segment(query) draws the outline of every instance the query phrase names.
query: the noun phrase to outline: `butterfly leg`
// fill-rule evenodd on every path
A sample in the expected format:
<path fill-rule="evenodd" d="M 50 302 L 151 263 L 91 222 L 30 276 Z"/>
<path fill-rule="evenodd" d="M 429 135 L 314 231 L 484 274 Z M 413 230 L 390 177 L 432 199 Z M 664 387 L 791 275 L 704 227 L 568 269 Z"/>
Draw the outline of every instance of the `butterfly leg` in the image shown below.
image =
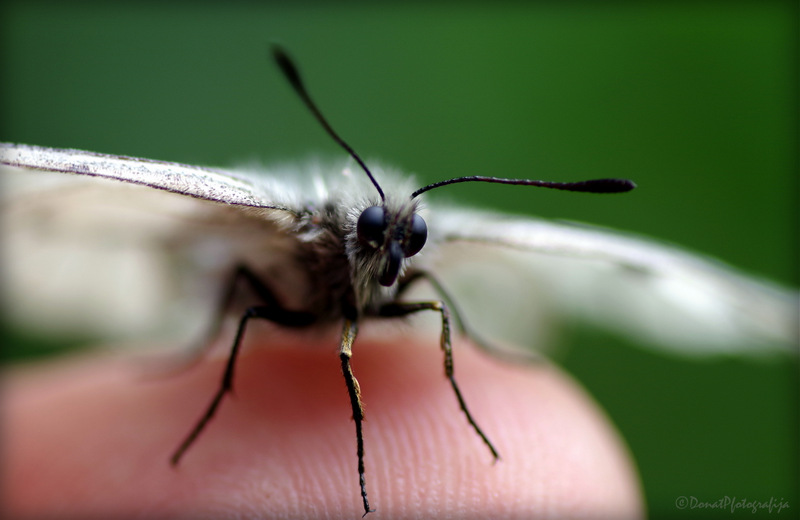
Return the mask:
<path fill-rule="evenodd" d="M 264 301 L 277 305 L 277 303 L 269 290 L 253 271 L 243 265 L 238 265 L 228 278 L 224 285 L 225 291 L 218 300 L 209 325 L 204 333 L 187 349 L 166 360 L 159 359 L 157 366 L 147 367 L 147 375 L 160 377 L 177 375 L 195 366 L 211 349 L 220 333 L 224 321 L 230 312 L 238 293 L 242 291 L 244 282 L 248 283 L 252 291 Z"/>
<path fill-rule="evenodd" d="M 264 319 L 286 327 L 304 327 L 312 324 L 315 319 L 314 315 L 306 312 L 292 311 L 282 308 L 272 292 L 248 270 L 246 276 L 256 292 L 266 304 L 248 308 L 241 317 L 219 389 L 218 389 L 206 411 L 174 453 L 170 459 L 172 466 L 177 465 L 185 452 L 191 446 L 213 416 L 218 408 L 223 397 L 232 390 L 232 384 L 235 366 L 248 321 L 253 318 Z"/>
<path fill-rule="evenodd" d="M 431 310 L 440 313 L 442 320 L 442 331 L 440 344 L 444 354 L 444 360 L 445 374 L 450 382 L 459 403 L 459 407 L 464 413 L 469 423 L 490 450 L 495 460 L 499 459 L 499 453 L 474 419 L 468 408 L 454 377 L 453 360 L 451 343 L 450 324 L 451 319 L 447 305 L 441 301 L 434 301 L 430 302 L 395 302 L 384 305 L 378 310 L 378 315 L 384 317 L 401 317 L 420 311 Z"/>
<path fill-rule="evenodd" d="M 349 395 L 353 414 L 353 419 L 356 425 L 358 470 L 361 495 L 365 512 L 363 516 L 372 511 L 369 506 L 366 487 L 364 456 L 364 445 L 362 427 L 364 416 L 364 407 L 359 384 L 352 371 L 350 360 L 352 356 L 352 346 L 357 333 L 357 325 L 355 320 L 346 319 L 343 329 L 339 355 L 342 369 Z"/>
<path fill-rule="evenodd" d="M 425 271 L 413 271 L 398 283 L 398 297 L 413 284 L 419 280 L 426 280 L 448 307 L 454 319 L 459 332 L 468 338 L 482 350 L 498 358 L 515 363 L 531 363 L 541 361 L 540 356 L 532 350 L 518 351 L 504 350 L 487 341 L 468 324 L 452 296 L 432 273 Z"/>
<path fill-rule="evenodd" d="M 200 336 L 198 341 L 176 360 L 167 369 L 162 371 L 171 374 L 178 373 L 193 366 L 207 354 L 211 347 L 215 344 L 215 340 L 219 335 L 225 318 L 229 313 L 237 295 L 242 289 L 242 283 L 246 282 L 253 291 L 264 301 L 277 305 L 271 292 L 257 276 L 254 272 L 244 265 L 238 265 L 234 271 L 230 274 L 224 286 L 225 291 L 217 302 L 210 324 L 205 332 Z"/>
<path fill-rule="evenodd" d="M 478 344 L 482 343 L 481 338 L 469 327 L 451 295 L 445 289 L 439 280 L 432 274 L 426 271 L 419 271 L 415 270 L 398 282 L 398 287 L 397 296 L 398 298 L 410 287 L 419 280 L 426 280 L 446 304 L 460 332 Z"/>

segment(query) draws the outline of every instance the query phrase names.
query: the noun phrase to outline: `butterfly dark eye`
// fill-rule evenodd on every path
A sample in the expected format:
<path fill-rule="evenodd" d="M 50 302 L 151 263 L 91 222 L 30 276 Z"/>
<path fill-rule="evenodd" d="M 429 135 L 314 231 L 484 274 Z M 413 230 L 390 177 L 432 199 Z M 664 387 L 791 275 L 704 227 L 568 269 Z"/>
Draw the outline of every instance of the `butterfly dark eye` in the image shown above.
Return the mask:
<path fill-rule="evenodd" d="M 427 226 L 424 220 L 420 216 L 415 214 L 413 217 L 408 239 L 405 245 L 404 252 L 406 258 L 413 256 L 421 250 L 425 243 L 427 238 Z"/>
<path fill-rule="evenodd" d="M 363 245 L 375 248 L 379 247 L 384 242 L 387 225 L 384 209 L 379 206 L 372 206 L 365 209 L 360 216 L 357 223 L 357 234 L 359 242 Z"/>

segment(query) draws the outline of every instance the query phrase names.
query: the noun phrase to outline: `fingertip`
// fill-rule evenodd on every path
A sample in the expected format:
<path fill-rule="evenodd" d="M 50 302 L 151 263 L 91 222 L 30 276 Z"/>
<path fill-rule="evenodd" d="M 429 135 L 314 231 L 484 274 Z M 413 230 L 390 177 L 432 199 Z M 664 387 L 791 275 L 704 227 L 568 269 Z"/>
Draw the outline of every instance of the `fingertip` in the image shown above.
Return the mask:
<path fill-rule="evenodd" d="M 225 359 L 210 359 L 185 374 L 145 383 L 124 362 L 95 359 L 12 381 L 7 390 L 10 507 L 16 512 L 44 514 L 58 510 L 81 514 L 147 512 L 162 514 L 259 512 L 260 516 L 359 516 L 364 513 L 358 488 L 355 429 L 334 343 L 311 345 L 288 342 L 245 350 L 236 372 L 237 397 L 224 399 L 221 409 L 175 469 L 169 465 L 169 456 L 204 410 L 217 387 Z M 473 417 L 500 452 L 496 461 L 464 416 L 444 374 L 442 352 L 426 337 L 361 335 L 351 360 L 367 408 L 364 430 L 367 489 L 374 518 L 448 514 L 464 518 L 491 515 L 526 517 L 540 515 L 633 518 L 644 515 L 637 474 L 626 448 L 604 414 L 576 383 L 551 365 L 521 366 L 500 362 L 460 342 L 454 346 L 455 375 Z"/>

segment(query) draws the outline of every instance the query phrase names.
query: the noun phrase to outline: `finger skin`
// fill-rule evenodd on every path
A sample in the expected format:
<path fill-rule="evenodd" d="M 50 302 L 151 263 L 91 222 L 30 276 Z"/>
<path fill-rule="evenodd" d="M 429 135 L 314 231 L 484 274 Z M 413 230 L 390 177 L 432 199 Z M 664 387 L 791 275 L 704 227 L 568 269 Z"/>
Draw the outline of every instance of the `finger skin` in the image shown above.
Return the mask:
<path fill-rule="evenodd" d="M 208 404 L 220 380 L 225 358 L 209 358 L 186 372 L 166 377 L 145 379 L 129 357 L 97 356 L 7 372 L 4 393 L 4 475 L 2 501 L 9 518 L 360 518 L 363 512 L 358 485 L 355 432 L 335 343 L 299 344 L 297 340 L 283 340 L 269 345 L 249 345 L 242 354 L 234 382 L 234 394 L 224 399 L 220 410 L 176 468 L 169 465 L 169 457 Z M 575 383 L 551 365 L 521 366 L 500 362 L 462 342 L 455 343 L 455 374 L 470 410 L 499 451 L 502 459 L 493 464 L 490 452 L 467 423 L 443 373 L 441 353 L 427 337 L 394 335 L 357 341 L 352 363 L 365 403 L 366 479 L 372 512 L 367 518 L 639 518 L 645 514 L 637 474 L 625 446 L 600 410 Z"/>

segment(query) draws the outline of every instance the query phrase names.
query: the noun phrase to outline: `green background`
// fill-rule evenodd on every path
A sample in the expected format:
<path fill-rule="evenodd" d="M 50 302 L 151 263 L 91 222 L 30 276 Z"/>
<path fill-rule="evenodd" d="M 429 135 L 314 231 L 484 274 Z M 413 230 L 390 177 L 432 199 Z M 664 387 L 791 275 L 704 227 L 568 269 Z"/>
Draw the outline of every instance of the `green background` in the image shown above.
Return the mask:
<path fill-rule="evenodd" d="M 323 111 L 360 154 L 399 166 L 424 181 L 474 174 L 573 180 L 611 176 L 633 178 L 641 187 L 630 195 L 607 198 L 467 185 L 453 186 L 446 194 L 467 204 L 555 218 L 578 220 L 649 234 L 716 256 L 753 273 L 797 286 L 796 65 L 797 11 L 793 2 L 592 2 L 382 4 L 301 2 L 292 7 L 246 3 L 130 3 L 6 2 L 2 8 L 2 83 L 0 140 L 222 166 L 257 157 L 267 161 L 303 158 L 312 153 L 335 156 L 340 152 L 304 109 L 267 58 L 267 42 L 280 42 L 291 50 Z M 690 361 L 663 357 L 589 330 L 574 330 L 560 362 L 598 399 L 628 442 L 640 469 L 651 518 L 731 516 L 727 511 L 676 510 L 679 495 L 711 501 L 727 496 L 755 500 L 784 499 L 791 505 L 782 515 L 797 515 L 798 438 L 797 367 L 792 361 L 756 362 L 737 360 Z M 4 340 L 4 359 L 25 356 L 12 346 L 22 344 L 17 332 Z"/>

